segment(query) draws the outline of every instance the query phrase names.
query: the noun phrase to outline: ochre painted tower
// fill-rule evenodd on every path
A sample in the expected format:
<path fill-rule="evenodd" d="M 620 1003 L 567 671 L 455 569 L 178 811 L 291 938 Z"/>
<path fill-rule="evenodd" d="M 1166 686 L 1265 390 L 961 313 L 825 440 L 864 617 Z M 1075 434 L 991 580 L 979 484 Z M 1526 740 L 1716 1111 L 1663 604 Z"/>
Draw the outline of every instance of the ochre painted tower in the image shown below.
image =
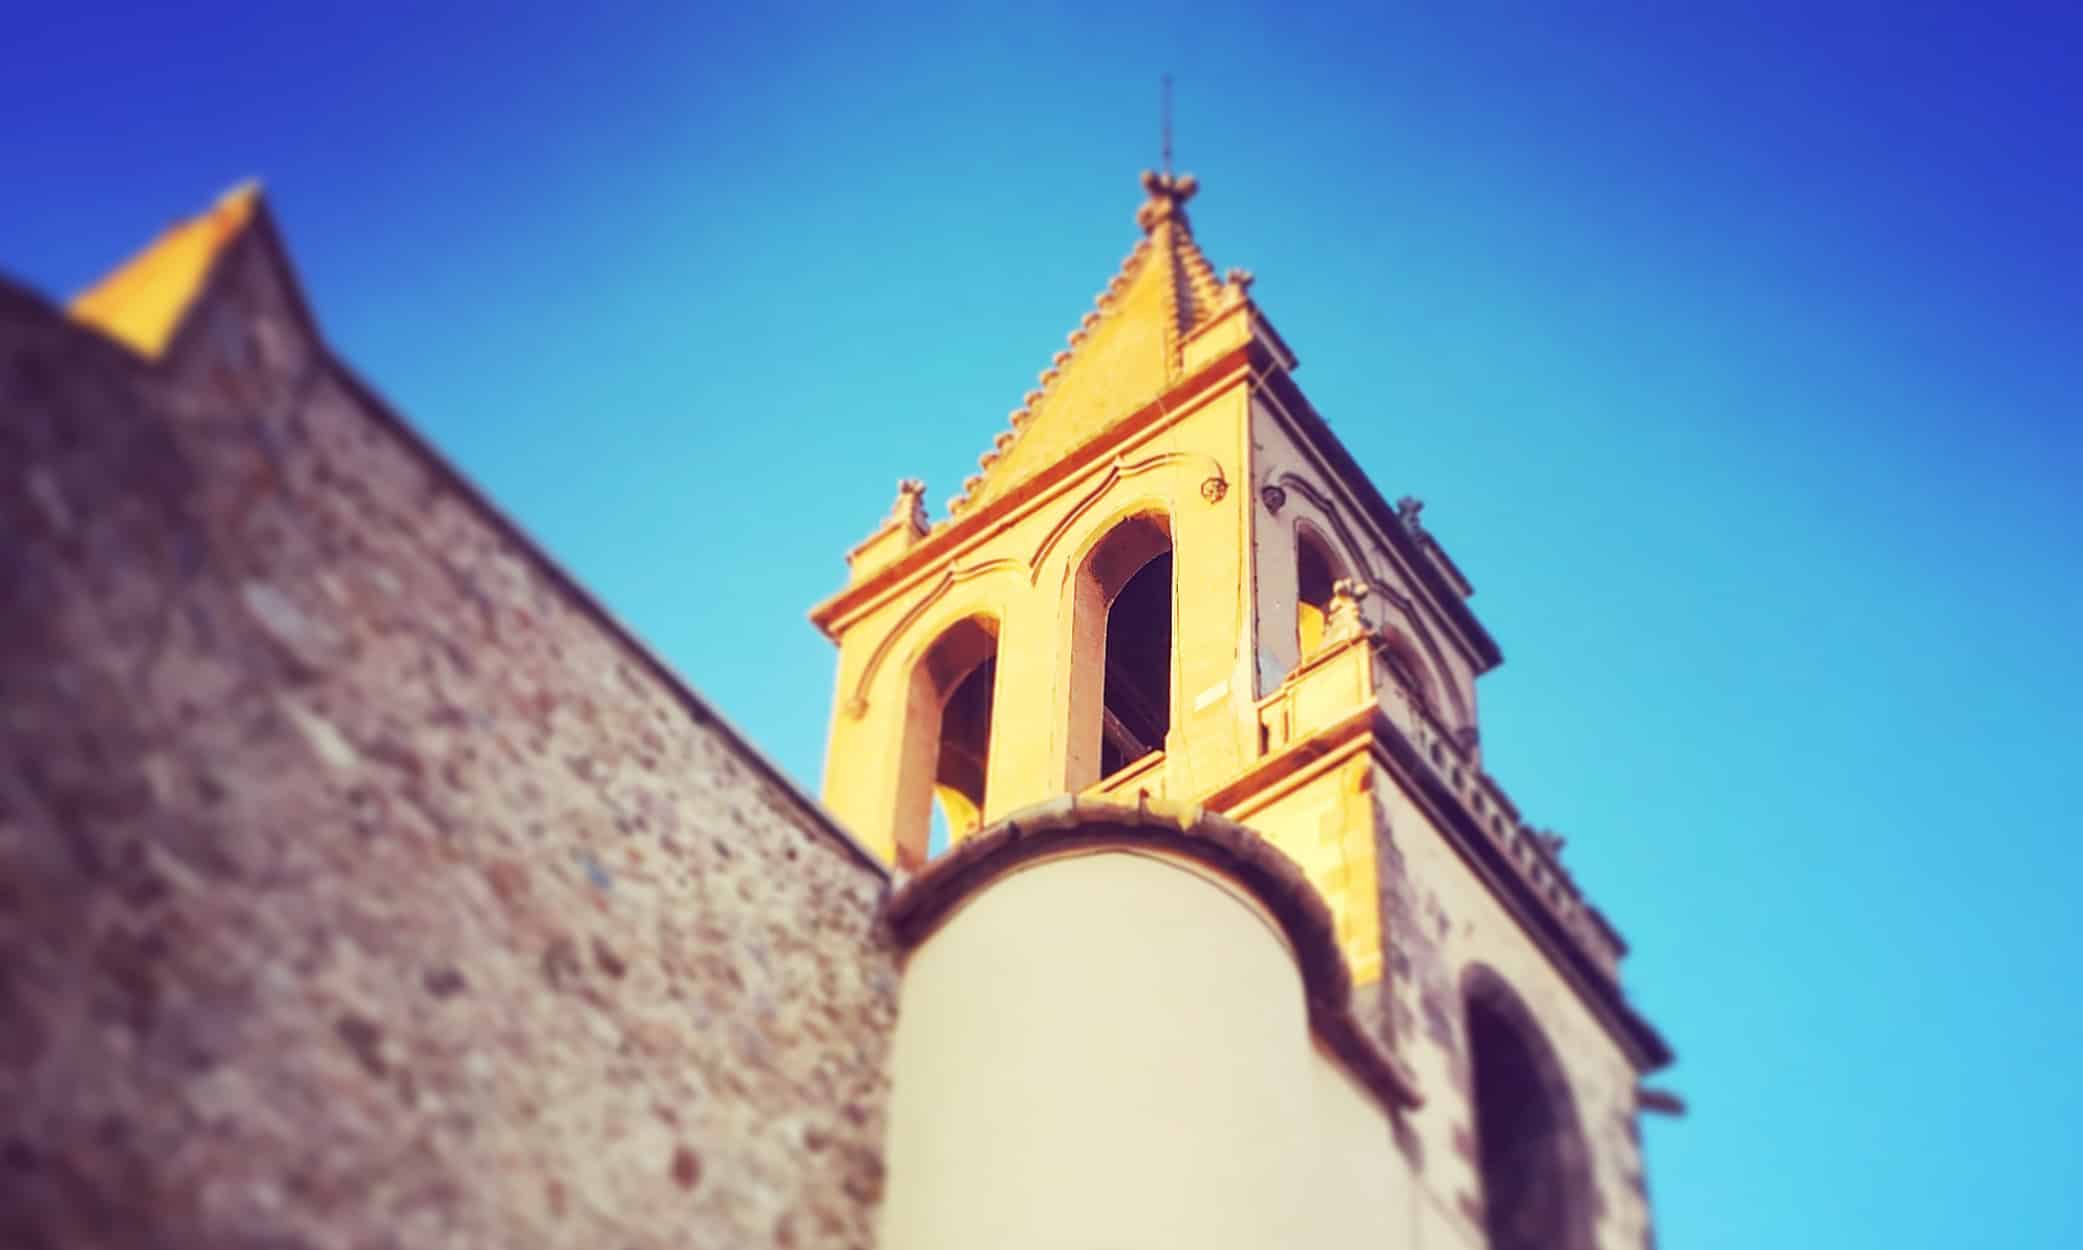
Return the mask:
<path fill-rule="evenodd" d="M 1297 361 L 1251 296 L 1248 272 L 1217 275 L 1188 228 L 1193 177 L 1145 173 L 1139 241 L 938 524 L 928 522 L 918 482 L 902 483 L 894 512 L 849 555 L 849 583 L 812 614 L 840 651 L 823 793 L 829 809 L 900 873 L 921 869 L 939 848 L 934 814 L 956 844 L 1006 815 L 1065 794 L 1203 808 L 1245 824 L 1296 863 L 1327 904 L 1356 990 L 1354 1011 L 1424 1096 L 1404 1127 L 1414 1242 L 1504 1247 L 1640 1246 L 1651 1235 L 1636 1125 L 1639 1076 L 1670 1060 L 1662 1040 L 1628 1007 L 1618 979 L 1624 944 L 1560 864 L 1561 840 L 1531 827 L 1482 764 L 1475 679 L 1501 662 L 1498 647 L 1468 607 L 1471 585 L 1420 521 L 1417 501 L 1387 502 L 1292 381 Z"/>

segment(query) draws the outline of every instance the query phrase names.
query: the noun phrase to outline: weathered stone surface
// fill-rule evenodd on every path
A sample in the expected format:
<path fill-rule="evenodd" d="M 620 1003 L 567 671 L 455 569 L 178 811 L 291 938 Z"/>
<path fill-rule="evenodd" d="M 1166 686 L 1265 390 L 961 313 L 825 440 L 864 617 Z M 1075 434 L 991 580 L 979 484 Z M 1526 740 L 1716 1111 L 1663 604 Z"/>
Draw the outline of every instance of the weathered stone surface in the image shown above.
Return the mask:
<path fill-rule="evenodd" d="M 309 339 L 265 222 L 234 246 L 166 361 L 143 362 L 0 282 L 0 1244 L 16 1247 L 866 1246 L 880 1193 L 886 1042 L 894 1011 L 895 959 L 873 924 L 885 879 L 386 416 Z"/>

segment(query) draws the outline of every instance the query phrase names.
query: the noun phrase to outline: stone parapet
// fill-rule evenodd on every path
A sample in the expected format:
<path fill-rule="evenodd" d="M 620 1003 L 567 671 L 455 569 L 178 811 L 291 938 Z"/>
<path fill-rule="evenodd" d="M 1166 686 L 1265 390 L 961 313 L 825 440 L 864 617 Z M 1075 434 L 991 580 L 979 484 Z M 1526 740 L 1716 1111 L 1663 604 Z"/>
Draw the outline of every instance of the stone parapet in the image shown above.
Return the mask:
<path fill-rule="evenodd" d="M 1264 751 L 1270 754 L 1351 717 L 1357 709 L 1373 706 L 1381 722 L 1398 734 L 1465 815 L 1495 845 L 1539 905 L 1568 933 L 1606 978 L 1617 985 L 1624 945 L 1603 917 L 1590 905 L 1559 859 L 1550 837 L 1525 823 L 1501 786 L 1475 764 L 1470 752 L 1400 679 L 1373 635 L 1366 635 L 1324 648 L 1295 669 L 1277 690 L 1260 701 L 1259 710 Z"/>

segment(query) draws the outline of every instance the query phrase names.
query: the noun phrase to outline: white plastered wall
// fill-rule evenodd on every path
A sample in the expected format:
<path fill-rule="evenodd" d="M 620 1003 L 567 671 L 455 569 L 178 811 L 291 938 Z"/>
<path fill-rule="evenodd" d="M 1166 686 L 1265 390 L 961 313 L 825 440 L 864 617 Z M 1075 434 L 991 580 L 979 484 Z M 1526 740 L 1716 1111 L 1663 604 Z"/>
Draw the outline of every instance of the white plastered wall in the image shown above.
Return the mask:
<path fill-rule="evenodd" d="M 915 950 L 906 968 L 893 1051 L 893 1096 L 881 1244 L 894 1250 L 1239 1249 L 1306 1245 L 1408 1245 L 1410 1179 L 1383 1110 L 1311 1037 L 1296 957 L 1268 913 L 1230 882 L 1185 861 L 1121 849 L 1041 860 L 986 885 Z"/>

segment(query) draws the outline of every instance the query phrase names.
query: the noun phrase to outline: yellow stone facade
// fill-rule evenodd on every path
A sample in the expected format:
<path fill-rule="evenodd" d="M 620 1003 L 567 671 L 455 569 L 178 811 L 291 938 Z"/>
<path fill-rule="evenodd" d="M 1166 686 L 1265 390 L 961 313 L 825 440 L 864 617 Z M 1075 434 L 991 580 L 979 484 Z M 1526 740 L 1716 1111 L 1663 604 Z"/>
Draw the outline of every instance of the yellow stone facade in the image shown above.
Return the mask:
<path fill-rule="evenodd" d="M 1353 986 L 1351 1014 L 1409 1083 L 1410 1106 L 1379 1104 L 1359 1121 L 1348 1163 L 1394 1140 L 1398 1172 L 1334 1199 L 1306 1183 L 1319 1212 L 1392 1222 L 1411 1246 L 1618 1250 L 1651 1238 L 1636 1121 L 1639 1077 L 1669 1062 L 1669 1049 L 1628 1004 L 1618 977 L 1625 946 L 1560 863 L 1560 839 L 1527 823 L 1482 760 L 1475 684 L 1502 656 L 1467 604 L 1474 589 L 1420 519 L 1421 503 L 1383 498 L 1293 382 L 1297 360 L 1252 297 L 1249 273 L 1216 274 L 1188 227 L 1192 178 L 1145 174 L 1140 240 L 940 521 L 928 520 L 920 482 L 904 482 L 889 517 L 850 554 L 848 584 L 811 614 L 839 651 L 823 791 L 826 805 L 902 878 L 934 860 L 936 805 L 951 846 L 1060 797 L 1218 813 L 1246 827 L 1295 864 L 1322 901 Z M 981 1059 L 957 1052 L 971 1025 L 904 1024 L 897 1105 L 933 1132 L 937 1150 L 987 1133 L 988 1114 L 965 1137 L 940 1107 Z M 919 949 L 920 967 L 968 968 L 923 1016 L 989 1017 L 1005 993 L 989 969 L 1012 948 L 953 925 Z M 1094 991 L 1052 1007 L 1066 1029 L 1180 1030 Z M 1091 1072 L 1054 1063 L 1043 1046 L 1011 1088 L 1054 1081 L 1067 1101 Z M 1530 1191 L 1510 1165 L 1480 1157 L 1483 1136 L 1520 1139 L 1543 1179 Z M 1068 901 L 1031 939 L 1077 968 L 1059 928 L 1103 923 Z M 920 1244 L 984 1224 L 911 1219 L 896 1218 Z M 1160 941 L 1149 918 L 1121 927 L 1122 943 Z M 1538 1097 L 1499 1083 L 1537 1073 Z M 938 1173 L 906 1182 L 938 1194 Z"/>
<path fill-rule="evenodd" d="M 1268 467 L 1263 371 L 1292 368 L 1293 358 L 1249 295 L 1250 275 L 1235 270 L 1219 281 L 1192 235 L 1183 206 L 1196 190 L 1192 178 L 1149 175 L 1138 220 L 1145 234 L 966 487 L 947 520 L 929 527 L 917 483 L 904 483 L 890 518 L 850 555 L 850 584 L 812 615 L 839 647 L 838 683 L 824 782 L 826 804 L 877 852 L 903 868 L 922 864 L 929 788 L 918 725 L 935 720 L 947 681 L 920 681 L 934 647 L 955 630 L 970 635 L 969 659 L 995 651 L 994 713 L 981 815 L 949 813 L 955 838 L 1007 813 L 1066 792 L 1210 803 L 1255 824 L 1306 869 L 1333 908 L 1356 976 L 1378 977 L 1382 956 L 1366 742 L 1356 737 L 1332 756 L 1296 753 L 1269 770 L 1269 753 L 1373 706 L 1371 645 L 1357 634 L 1297 665 L 1308 604 L 1297 605 L 1287 553 L 1267 540 L 1290 525 L 1266 513 L 1255 483 Z M 1173 556 L 1171 722 L 1159 751 L 1109 776 L 1097 770 L 1091 693 L 1104 645 L 1079 585 L 1103 539 L 1141 518 Z M 1265 663 L 1293 674 L 1260 690 Z"/>

